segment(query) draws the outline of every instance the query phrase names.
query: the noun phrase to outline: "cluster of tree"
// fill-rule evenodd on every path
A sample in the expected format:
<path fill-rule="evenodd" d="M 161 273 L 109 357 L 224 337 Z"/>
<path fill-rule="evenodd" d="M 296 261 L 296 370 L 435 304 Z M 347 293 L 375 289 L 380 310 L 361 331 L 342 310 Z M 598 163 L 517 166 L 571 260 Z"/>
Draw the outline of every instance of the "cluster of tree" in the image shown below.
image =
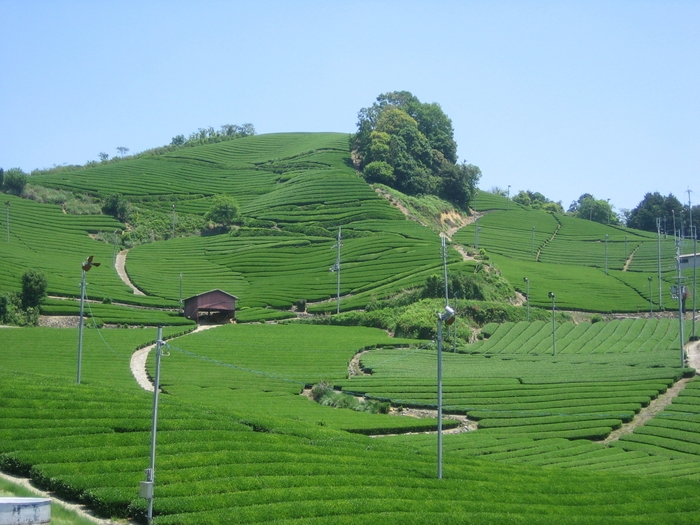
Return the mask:
<path fill-rule="evenodd" d="M 692 219 L 693 231 L 697 232 L 697 229 L 700 225 L 700 206 L 683 205 L 672 193 L 664 197 L 658 192 L 646 194 L 641 202 L 627 214 L 627 219 L 626 223 L 628 227 L 648 231 L 657 231 L 657 218 L 662 233 L 673 232 L 674 228 L 684 236 L 693 236 L 689 226 L 691 213 Z"/>
<path fill-rule="evenodd" d="M 0 294 L 0 323 L 23 326 L 34 325 L 38 324 L 40 309 L 40 305 L 46 297 L 46 292 L 48 284 L 47 280 L 42 271 L 31 269 L 25 272 L 21 279 L 21 292 L 11 292 Z"/>
<path fill-rule="evenodd" d="M 572 216 L 597 222 L 605 224 L 611 224 L 616 225 L 620 224 L 620 217 L 614 211 L 608 200 L 597 199 L 591 194 L 586 193 L 580 196 L 578 200 L 572 202 L 568 210 L 568 214 Z"/>
<path fill-rule="evenodd" d="M 361 109 L 358 114 L 357 133 L 351 137 L 351 145 L 357 166 L 369 182 L 378 182 L 397 189 L 409 195 L 425 194 L 436 195 L 466 210 L 474 194 L 481 172 L 477 166 L 465 163 L 457 164 L 457 146 L 453 136 L 452 123 L 437 103 L 421 103 L 418 98 L 406 91 L 382 93 L 371 107 Z"/>
<path fill-rule="evenodd" d="M 228 228 L 238 219 L 240 212 L 240 208 L 237 202 L 232 196 L 225 194 L 220 194 L 213 197 L 211 206 L 204 216 L 205 220 L 224 227 Z"/>
<path fill-rule="evenodd" d="M 533 192 L 529 190 L 523 191 L 522 189 L 518 194 L 513 197 L 513 201 L 524 206 L 529 206 L 534 209 L 545 211 L 551 213 L 558 213 L 563 214 L 564 210 L 561 201 L 555 202 L 547 198 L 542 194 L 538 192 Z"/>
<path fill-rule="evenodd" d="M 0 190 L 6 193 L 20 196 L 28 181 L 27 174 L 23 172 L 20 168 L 12 168 L 6 171 L 0 168 Z"/>
<path fill-rule="evenodd" d="M 200 145 L 249 136 L 252 136 L 256 134 L 253 124 L 249 123 L 245 123 L 241 126 L 228 124 L 222 125 L 220 129 L 216 130 L 212 127 L 204 128 L 200 128 L 195 132 L 191 134 L 186 138 L 183 134 L 173 137 L 170 145 L 176 147 Z"/>

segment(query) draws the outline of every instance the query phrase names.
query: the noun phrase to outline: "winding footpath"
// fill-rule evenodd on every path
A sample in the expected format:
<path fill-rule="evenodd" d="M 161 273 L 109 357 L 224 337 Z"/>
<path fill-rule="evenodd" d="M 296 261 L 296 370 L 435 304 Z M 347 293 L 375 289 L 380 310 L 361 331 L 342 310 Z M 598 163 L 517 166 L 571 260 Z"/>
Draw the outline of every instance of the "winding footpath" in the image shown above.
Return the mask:
<path fill-rule="evenodd" d="M 682 378 L 673 385 L 664 393 L 659 395 L 656 399 L 652 400 L 648 406 L 641 409 L 639 413 L 627 424 L 623 424 L 621 428 L 612 432 L 602 443 L 606 445 L 611 442 L 618 440 L 621 436 L 631 433 L 638 427 L 643 425 L 654 417 L 673 401 L 693 378 Z M 686 354 L 689 367 L 693 368 L 697 371 L 700 371 L 700 341 L 688 343 L 685 347 Z"/>
<path fill-rule="evenodd" d="M 117 254 L 115 264 L 115 268 L 121 280 L 128 286 L 133 290 L 134 295 L 144 296 L 147 295 L 137 288 L 130 280 L 127 273 L 125 268 L 126 262 L 126 258 L 128 251 L 130 250 L 126 249 L 121 251 Z"/>
<path fill-rule="evenodd" d="M 138 350 L 133 353 L 130 362 L 130 369 L 136 381 L 141 388 L 152 393 L 154 390 L 154 385 L 147 371 L 146 364 L 149 353 L 156 345 L 155 343 Z M 207 330 L 222 325 L 198 325 L 196 329 L 186 335 L 188 335 Z"/>

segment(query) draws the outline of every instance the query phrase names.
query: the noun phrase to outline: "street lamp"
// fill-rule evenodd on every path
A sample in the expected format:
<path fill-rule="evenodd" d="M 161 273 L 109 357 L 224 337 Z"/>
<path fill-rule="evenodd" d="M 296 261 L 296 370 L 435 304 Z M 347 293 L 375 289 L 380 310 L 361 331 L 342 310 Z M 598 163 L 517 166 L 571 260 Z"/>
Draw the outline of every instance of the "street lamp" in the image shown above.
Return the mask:
<path fill-rule="evenodd" d="M 529 300 L 530 286 L 529 280 L 527 277 L 523 277 L 524 281 L 526 284 L 526 293 L 527 313 L 527 320 L 529 323 L 530 319 L 530 304 Z"/>
<path fill-rule="evenodd" d="M 455 313 L 453 308 L 446 306 L 443 312 L 437 314 L 438 319 L 437 334 L 437 379 L 438 401 L 438 412 L 437 416 L 438 422 L 438 429 L 437 452 L 438 457 L 437 474 L 437 479 L 442 479 L 442 389 L 442 348 L 443 344 L 442 337 L 442 328 L 444 323 L 448 326 L 452 325 L 455 320 Z"/>
<path fill-rule="evenodd" d="M 553 351 L 553 355 L 556 355 L 556 340 L 555 333 L 556 329 L 555 318 L 555 313 L 556 309 L 555 302 L 555 295 L 553 292 L 549 292 L 548 295 L 552 301 L 552 331 Z"/>
<path fill-rule="evenodd" d="M 648 277 L 649 287 L 649 294 L 650 314 L 650 318 L 653 314 L 653 311 L 652 306 L 653 302 L 652 291 L 652 276 Z"/>
<path fill-rule="evenodd" d="M 97 262 L 93 262 L 93 256 L 89 256 L 86 261 L 82 262 L 81 296 L 80 301 L 79 326 L 78 360 L 77 375 L 77 384 L 81 384 L 81 372 L 82 350 L 83 319 L 84 315 L 85 285 L 86 287 L 85 278 L 86 273 L 94 266 L 97 267 L 101 264 Z"/>

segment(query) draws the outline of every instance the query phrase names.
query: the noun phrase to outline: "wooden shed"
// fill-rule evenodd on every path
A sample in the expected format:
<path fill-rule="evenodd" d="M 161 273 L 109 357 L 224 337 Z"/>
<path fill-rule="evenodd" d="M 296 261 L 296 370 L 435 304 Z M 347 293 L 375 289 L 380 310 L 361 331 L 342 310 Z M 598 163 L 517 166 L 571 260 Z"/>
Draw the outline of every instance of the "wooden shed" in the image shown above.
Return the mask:
<path fill-rule="evenodd" d="M 184 316 L 198 322 L 202 313 L 206 313 L 208 318 L 214 321 L 222 321 L 235 319 L 235 304 L 238 297 L 218 289 L 209 291 L 184 299 Z"/>

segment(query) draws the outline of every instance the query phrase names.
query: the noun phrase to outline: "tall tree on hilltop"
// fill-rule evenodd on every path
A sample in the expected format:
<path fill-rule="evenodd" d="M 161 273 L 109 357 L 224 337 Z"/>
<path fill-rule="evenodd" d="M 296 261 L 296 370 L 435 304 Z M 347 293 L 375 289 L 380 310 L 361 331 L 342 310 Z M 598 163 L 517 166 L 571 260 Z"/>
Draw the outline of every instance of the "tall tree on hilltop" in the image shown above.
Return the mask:
<path fill-rule="evenodd" d="M 635 208 L 630 211 L 627 222 L 627 227 L 648 231 L 657 231 L 656 218 L 661 219 L 662 230 L 674 228 L 668 221 L 672 221 L 674 213 L 680 222 L 684 213 L 684 207 L 678 199 L 672 194 L 665 197 L 658 192 L 653 193 L 646 193 L 643 199 Z M 667 224 L 664 227 L 664 218 Z"/>
<path fill-rule="evenodd" d="M 408 194 L 437 194 L 460 207 L 466 208 L 473 195 L 481 173 L 478 167 L 466 164 L 456 165 L 457 156 L 451 121 L 436 103 L 422 103 L 407 90 L 381 94 L 372 106 L 360 110 L 358 114 L 357 132 L 352 139 L 352 148 L 359 168 L 369 182 L 379 182 L 396 188 Z"/>
<path fill-rule="evenodd" d="M 578 201 L 573 201 L 570 206 L 568 212 L 572 216 L 605 224 L 619 224 L 619 217 L 613 210 L 613 208 L 607 200 L 597 199 L 591 194 L 585 193 L 579 197 Z"/>

